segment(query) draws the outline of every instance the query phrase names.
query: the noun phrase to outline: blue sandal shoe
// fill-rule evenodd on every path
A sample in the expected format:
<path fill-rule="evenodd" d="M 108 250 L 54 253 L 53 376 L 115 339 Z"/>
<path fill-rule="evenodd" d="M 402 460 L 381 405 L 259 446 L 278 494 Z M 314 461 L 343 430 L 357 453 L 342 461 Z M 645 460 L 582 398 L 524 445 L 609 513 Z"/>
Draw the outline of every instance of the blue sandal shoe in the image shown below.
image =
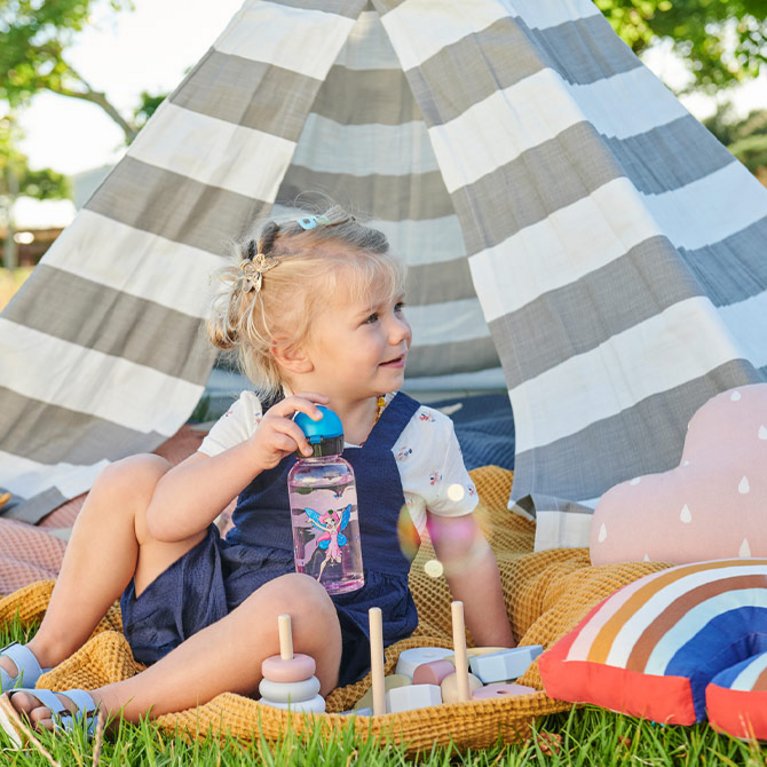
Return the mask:
<path fill-rule="evenodd" d="M 59 692 L 76 705 L 77 711 L 73 713 L 59 700 L 57 693 L 42 689 L 20 689 L 10 691 L 0 696 L 0 727 L 9 736 L 16 748 L 20 748 L 24 745 L 28 729 L 32 726 L 26 722 L 12 704 L 11 698 L 18 693 L 23 692 L 35 697 L 41 704 L 51 710 L 51 718 L 54 724 L 54 731 L 70 732 L 76 728 L 84 725 L 88 738 L 92 737 L 96 730 L 99 712 L 96 703 L 88 692 L 78 688 Z"/>
<path fill-rule="evenodd" d="M 0 650 L 0 657 L 6 656 L 17 666 L 17 673 L 14 677 L 0 667 L 0 694 L 9 691 L 22 684 L 32 687 L 36 684 L 39 677 L 50 669 L 41 667 L 36 657 L 26 646 L 19 643 L 13 643 Z"/>

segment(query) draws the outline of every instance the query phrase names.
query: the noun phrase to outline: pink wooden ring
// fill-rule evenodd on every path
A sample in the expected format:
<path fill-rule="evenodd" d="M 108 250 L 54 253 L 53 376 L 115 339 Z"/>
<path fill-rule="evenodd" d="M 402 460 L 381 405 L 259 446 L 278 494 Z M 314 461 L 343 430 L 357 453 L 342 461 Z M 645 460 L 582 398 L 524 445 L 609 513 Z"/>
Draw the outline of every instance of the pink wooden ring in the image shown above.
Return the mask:
<path fill-rule="evenodd" d="M 262 663 L 262 676 L 270 681 L 288 683 L 302 681 L 314 675 L 316 668 L 315 660 L 310 656 L 298 653 L 288 660 L 283 659 L 278 655 L 267 657 Z"/>
<path fill-rule="evenodd" d="M 472 699 L 476 700 L 518 696 L 531 694 L 539 691 L 534 688 L 512 683 L 498 683 L 488 685 L 476 690 L 472 694 Z"/>

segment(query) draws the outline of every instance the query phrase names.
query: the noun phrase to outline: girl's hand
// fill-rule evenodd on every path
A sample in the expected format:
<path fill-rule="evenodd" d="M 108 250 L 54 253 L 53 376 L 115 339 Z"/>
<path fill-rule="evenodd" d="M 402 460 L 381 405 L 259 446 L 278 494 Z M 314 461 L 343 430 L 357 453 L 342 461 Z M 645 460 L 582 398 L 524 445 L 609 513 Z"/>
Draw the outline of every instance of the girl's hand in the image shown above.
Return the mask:
<path fill-rule="evenodd" d="M 263 470 L 274 468 L 284 457 L 297 451 L 308 456 L 313 452 L 302 430 L 292 419 L 296 412 L 302 412 L 314 420 L 321 418 L 321 412 L 315 404 L 325 404 L 330 400 L 326 396 L 312 392 L 300 392 L 277 403 L 266 412 L 254 434 L 248 440 L 255 456 L 256 465 Z"/>

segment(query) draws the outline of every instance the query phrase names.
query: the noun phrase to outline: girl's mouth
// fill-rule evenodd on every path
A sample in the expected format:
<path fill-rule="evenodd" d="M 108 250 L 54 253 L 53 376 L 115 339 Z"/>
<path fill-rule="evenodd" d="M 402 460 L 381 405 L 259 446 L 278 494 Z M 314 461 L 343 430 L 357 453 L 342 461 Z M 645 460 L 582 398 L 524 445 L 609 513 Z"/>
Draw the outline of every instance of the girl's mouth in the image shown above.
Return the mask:
<path fill-rule="evenodd" d="M 406 355 L 400 355 L 400 356 L 391 360 L 381 363 L 380 367 L 381 366 L 393 368 L 399 368 L 404 367 L 406 359 Z"/>

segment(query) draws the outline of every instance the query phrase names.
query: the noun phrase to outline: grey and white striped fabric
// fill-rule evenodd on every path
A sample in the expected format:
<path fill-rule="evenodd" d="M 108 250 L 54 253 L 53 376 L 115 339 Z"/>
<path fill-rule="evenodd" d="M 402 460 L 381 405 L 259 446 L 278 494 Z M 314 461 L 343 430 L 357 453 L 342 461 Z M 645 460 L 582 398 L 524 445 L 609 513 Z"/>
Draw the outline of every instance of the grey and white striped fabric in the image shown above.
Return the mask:
<path fill-rule="evenodd" d="M 522 0 L 471 3 L 472 13 L 460 16 L 461 3 L 439 3 L 452 9 L 441 22 L 432 3 L 403 2 L 382 18 L 421 107 L 435 153 L 462 227 L 474 283 L 502 361 L 514 413 L 517 445 L 511 507 L 536 516 L 536 549 L 587 545 L 591 511 L 600 495 L 618 481 L 677 465 L 688 419 L 703 402 L 722 389 L 764 379 L 767 362 L 767 268 L 764 245 L 767 228 L 767 191 L 699 124 L 617 38 L 594 5 L 585 0 L 551 3 Z"/>
<path fill-rule="evenodd" d="M 639 473 L 667 468 L 677 460 L 687 419 L 716 391 L 765 377 L 765 267 L 762 244 L 767 226 L 767 194 L 614 36 L 596 8 L 585 0 L 545 3 L 534 0 L 320 0 L 247 1 L 200 63 L 158 111 L 126 155 L 60 239 L 0 319 L 0 482 L 29 501 L 20 508 L 40 512 L 86 488 L 107 460 L 154 447 L 184 423 L 201 393 L 214 357 L 201 333 L 210 276 L 229 239 L 245 232 L 256 216 L 288 212 L 300 191 L 319 190 L 372 218 L 409 262 L 408 303 L 416 341 L 409 375 L 433 376 L 492 369 L 502 363 L 515 415 L 518 448 L 512 506 L 537 517 L 538 547 L 585 545 L 593 502 L 614 483 Z"/>

